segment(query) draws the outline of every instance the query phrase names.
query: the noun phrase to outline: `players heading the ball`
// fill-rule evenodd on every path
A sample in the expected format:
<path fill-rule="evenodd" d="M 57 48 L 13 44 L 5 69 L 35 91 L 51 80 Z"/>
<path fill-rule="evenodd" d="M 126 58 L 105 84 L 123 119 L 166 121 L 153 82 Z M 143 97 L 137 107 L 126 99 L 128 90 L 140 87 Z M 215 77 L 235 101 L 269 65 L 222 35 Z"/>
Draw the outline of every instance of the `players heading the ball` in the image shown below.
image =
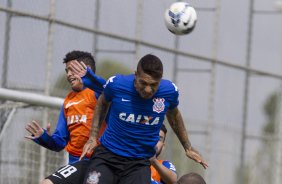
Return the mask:
<path fill-rule="evenodd" d="M 125 76 L 121 75 L 114 76 L 108 79 L 104 91 L 99 98 L 95 110 L 91 132 L 89 139 L 85 145 L 81 158 L 88 152 L 95 148 L 95 151 L 91 158 L 89 166 L 84 183 L 95 183 L 104 184 L 118 183 L 127 184 L 131 183 L 140 184 L 146 184 L 150 183 L 150 163 L 149 159 L 156 154 L 155 146 L 159 139 L 159 132 L 166 115 L 170 125 L 174 131 L 185 150 L 186 156 L 201 164 L 204 168 L 208 167 L 207 163 L 203 160 L 199 153 L 191 146 L 181 114 L 177 107 L 179 103 L 178 98 L 179 94 L 176 85 L 168 80 L 162 79 L 163 71 L 163 66 L 161 60 L 152 54 L 148 54 L 141 58 L 138 64 L 135 74 Z M 101 125 L 108 112 L 107 127 L 100 139 L 100 144 L 98 147 L 96 140 Z M 110 112 L 107 111 L 111 105 Z"/>

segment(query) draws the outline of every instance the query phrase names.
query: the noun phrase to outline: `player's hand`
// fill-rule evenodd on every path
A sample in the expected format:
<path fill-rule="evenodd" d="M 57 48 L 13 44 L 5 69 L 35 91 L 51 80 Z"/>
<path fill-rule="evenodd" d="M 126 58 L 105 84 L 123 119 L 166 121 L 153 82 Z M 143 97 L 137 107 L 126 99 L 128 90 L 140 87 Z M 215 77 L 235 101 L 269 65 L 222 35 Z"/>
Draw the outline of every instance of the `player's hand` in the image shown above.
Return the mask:
<path fill-rule="evenodd" d="M 31 135 L 26 135 L 25 138 L 33 140 L 39 138 L 44 132 L 43 128 L 34 120 L 33 121 L 27 124 L 25 128 Z M 51 135 L 51 126 L 49 122 L 46 129 L 47 130 L 47 134 L 50 135 Z"/>
<path fill-rule="evenodd" d="M 96 138 L 89 138 L 89 139 L 85 144 L 83 148 L 83 151 L 79 159 L 80 160 L 81 160 L 88 154 L 92 153 L 94 149 L 97 145 Z"/>
<path fill-rule="evenodd" d="M 73 74 L 79 76 L 79 78 L 80 78 L 86 75 L 87 71 L 87 67 L 83 62 L 79 62 L 75 60 L 74 62 L 71 62 L 70 67 L 72 70 Z"/>
<path fill-rule="evenodd" d="M 199 153 L 195 150 L 194 149 L 192 146 L 191 149 L 186 149 L 186 156 L 195 161 L 199 163 L 206 169 L 208 166 L 208 164 L 204 161 Z"/>

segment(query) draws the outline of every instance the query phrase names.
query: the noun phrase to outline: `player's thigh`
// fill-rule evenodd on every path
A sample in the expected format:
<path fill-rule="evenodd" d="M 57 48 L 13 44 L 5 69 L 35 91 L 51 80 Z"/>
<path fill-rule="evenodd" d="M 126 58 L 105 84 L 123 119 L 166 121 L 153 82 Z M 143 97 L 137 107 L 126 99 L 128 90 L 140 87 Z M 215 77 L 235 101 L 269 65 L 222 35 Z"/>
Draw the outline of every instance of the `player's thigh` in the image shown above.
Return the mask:
<path fill-rule="evenodd" d="M 46 176 L 46 180 L 50 180 L 52 184 L 74 184 L 83 183 L 83 182 L 88 166 L 91 163 L 88 161 L 81 161 L 74 164 L 68 165 L 62 167 L 52 174 L 47 177 Z M 48 184 L 50 183 L 45 183 Z"/>
<path fill-rule="evenodd" d="M 98 158 L 93 159 L 95 160 L 91 160 L 91 164 L 88 168 L 88 170 L 86 176 L 84 180 L 84 184 L 106 184 L 115 184 L 116 176 L 115 178 L 114 172 L 111 167 L 109 167 L 105 160 Z"/>
<path fill-rule="evenodd" d="M 150 167 L 148 166 L 143 166 L 136 168 L 129 172 L 127 172 L 128 174 L 120 178 L 119 184 L 150 184 L 151 182 L 151 174 Z"/>
<path fill-rule="evenodd" d="M 41 184 L 54 184 L 51 180 L 47 179 L 44 179 L 44 180 L 39 183 Z"/>

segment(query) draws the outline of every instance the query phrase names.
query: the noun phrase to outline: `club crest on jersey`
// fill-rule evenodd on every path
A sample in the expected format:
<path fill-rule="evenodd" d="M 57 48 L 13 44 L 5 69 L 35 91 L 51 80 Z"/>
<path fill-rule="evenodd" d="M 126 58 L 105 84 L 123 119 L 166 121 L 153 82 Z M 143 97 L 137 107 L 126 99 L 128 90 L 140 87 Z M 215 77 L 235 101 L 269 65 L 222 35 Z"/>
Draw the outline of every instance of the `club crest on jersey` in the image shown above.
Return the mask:
<path fill-rule="evenodd" d="M 162 112 L 162 110 L 163 112 L 165 107 L 164 103 L 165 99 L 163 98 L 154 98 L 153 100 L 154 104 L 153 107 L 153 111 L 157 112 L 158 113 Z"/>

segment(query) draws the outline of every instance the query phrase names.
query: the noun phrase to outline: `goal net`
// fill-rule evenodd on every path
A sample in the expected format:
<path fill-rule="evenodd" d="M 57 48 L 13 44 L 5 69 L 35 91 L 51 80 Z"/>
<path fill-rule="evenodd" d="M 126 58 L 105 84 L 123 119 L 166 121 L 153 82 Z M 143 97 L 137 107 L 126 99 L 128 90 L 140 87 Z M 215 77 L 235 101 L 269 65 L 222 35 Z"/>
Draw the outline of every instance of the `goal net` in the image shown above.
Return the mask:
<path fill-rule="evenodd" d="M 0 88 L 0 102 L 1 100 L 0 110 L 0 183 L 11 184 L 21 183 L 22 184 L 36 184 L 44 177 L 50 174 L 60 166 L 66 164 L 66 156 L 65 151 L 57 152 L 50 151 L 43 148 L 32 141 L 24 138 L 24 136 L 28 134 L 25 129 L 25 125 L 33 119 L 37 120 L 43 127 L 47 124 L 47 120 L 51 122 L 51 130 L 54 130 L 56 125 L 60 107 L 63 103 L 63 99 L 30 93 Z"/>

